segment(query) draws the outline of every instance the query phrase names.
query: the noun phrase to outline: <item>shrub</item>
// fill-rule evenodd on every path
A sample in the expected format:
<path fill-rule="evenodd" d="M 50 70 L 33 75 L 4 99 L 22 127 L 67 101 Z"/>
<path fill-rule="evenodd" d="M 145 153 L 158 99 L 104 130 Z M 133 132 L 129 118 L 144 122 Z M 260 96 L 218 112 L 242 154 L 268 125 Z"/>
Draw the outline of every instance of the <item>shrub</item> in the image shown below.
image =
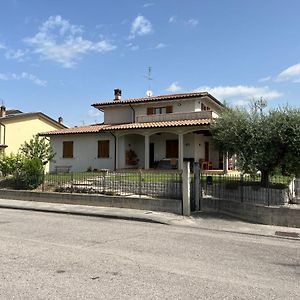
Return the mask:
<path fill-rule="evenodd" d="M 36 158 L 31 159 L 25 158 L 23 158 L 21 163 L 17 168 L 14 175 L 15 175 L 16 187 L 18 189 L 34 189 L 38 187 L 43 181 L 44 177 L 44 172 L 43 163 L 40 159 Z"/>
<path fill-rule="evenodd" d="M 22 160 L 20 155 L 18 155 L 10 154 L 9 156 L 5 156 L 1 157 L 0 162 L 0 171 L 4 177 L 8 176 L 9 175 L 13 175 L 14 173 L 21 161 Z"/>

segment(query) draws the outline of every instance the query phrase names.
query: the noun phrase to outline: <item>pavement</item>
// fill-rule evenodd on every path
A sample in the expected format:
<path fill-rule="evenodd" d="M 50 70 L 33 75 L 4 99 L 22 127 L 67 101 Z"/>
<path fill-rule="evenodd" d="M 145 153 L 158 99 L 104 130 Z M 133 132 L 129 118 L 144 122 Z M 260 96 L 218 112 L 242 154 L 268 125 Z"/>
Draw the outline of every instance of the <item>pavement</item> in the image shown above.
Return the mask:
<path fill-rule="evenodd" d="M 300 228 L 296 228 L 257 224 L 245 221 L 217 213 L 195 212 L 189 217 L 169 213 L 132 209 L 76 205 L 52 203 L 38 202 L 18 200 L 4 199 L 0 199 L 0 209 L 9 209 L 35 211 L 50 213 L 78 215 L 113 219 L 117 219 L 144 222 L 155 223 L 166 225 L 190 227 L 208 231 L 223 232 L 252 235 L 257 235 L 278 238 L 300 240 Z"/>

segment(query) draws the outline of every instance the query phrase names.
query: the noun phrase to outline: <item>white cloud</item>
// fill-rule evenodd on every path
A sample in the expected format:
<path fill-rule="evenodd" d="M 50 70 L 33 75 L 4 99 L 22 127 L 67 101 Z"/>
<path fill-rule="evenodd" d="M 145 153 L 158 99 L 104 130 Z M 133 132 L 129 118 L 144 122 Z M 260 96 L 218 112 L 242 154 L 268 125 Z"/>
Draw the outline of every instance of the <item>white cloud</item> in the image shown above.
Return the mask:
<path fill-rule="evenodd" d="M 129 38 L 132 39 L 136 37 L 137 36 L 141 36 L 149 34 L 153 32 L 153 30 L 151 22 L 141 15 L 138 15 L 134 20 L 132 23 L 131 28 L 131 32 Z"/>
<path fill-rule="evenodd" d="M 0 80 L 28 80 L 32 82 L 37 85 L 41 86 L 45 86 L 47 85 L 47 81 L 39 79 L 39 78 L 32 74 L 26 72 L 22 72 L 21 74 L 12 73 L 8 73 L 4 74 L 5 73 L 0 73 Z"/>
<path fill-rule="evenodd" d="M 167 47 L 167 45 L 163 43 L 158 43 L 155 47 L 155 49 L 161 49 Z"/>
<path fill-rule="evenodd" d="M 171 16 L 168 21 L 170 23 L 175 23 L 177 19 L 177 17 L 175 16 Z"/>
<path fill-rule="evenodd" d="M 16 50 L 10 49 L 6 51 L 5 56 L 8 59 L 20 61 L 23 61 L 24 59 L 25 54 L 26 52 L 20 49 Z"/>
<path fill-rule="evenodd" d="M 257 81 L 260 82 L 264 82 L 269 81 L 273 78 L 271 76 L 268 76 L 261 78 Z"/>
<path fill-rule="evenodd" d="M 155 3 L 151 2 L 147 3 L 146 3 L 142 6 L 145 8 L 150 7 L 155 5 Z"/>
<path fill-rule="evenodd" d="M 260 87 L 240 85 L 235 86 L 219 86 L 213 87 L 205 86 L 201 86 L 193 91 L 202 91 L 202 92 L 206 91 L 211 94 L 215 97 L 220 100 L 227 100 L 232 102 L 235 104 L 239 104 L 243 103 L 244 104 L 249 102 L 249 100 L 258 98 L 262 97 L 267 100 L 275 99 L 282 96 L 282 93 L 275 90 L 270 89 L 268 86 Z"/>
<path fill-rule="evenodd" d="M 95 42 L 82 38 L 83 30 L 82 26 L 73 25 L 67 20 L 58 15 L 59 16 L 51 16 L 40 26 L 37 34 L 31 37 L 26 38 L 23 40 L 34 48 L 34 53 L 40 54 L 41 58 L 54 61 L 62 64 L 63 67 L 69 68 L 74 66 L 77 60 L 81 58 L 82 55 L 91 52 L 96 52 L 100 53 L 114 50 L 116 47 L 106 40 L 102 40 Z"/>
<path fill-rule="evenodd" d="M 6 49 L 6 46 L 2 43 L 0 43 L 0 49 Z"/>
<path fill-rule="evenodd" d="M 284 70 L 276 77 L 275 81 L 286 81 L 299 82 L 300 80 L 300 63 L 291 66 Z"/>
<path fill-rule="evenodd" d="M 136 51 L 139 50 L 140 46 L 139 48 L 139 45 L 136 45 L 132 43 L 129 43 L 125 46 L 128 48 L 132 51 Z"/>
<path fill-rule="evenodd" d="M 93 109 L 91 108 L 88 112 L 87 116 L 90 118 L 95 118 L 100 116 L 101 114 L 101 112 L 97 109 Z"/>
<path fill-rule="evenodd" d="M 183 89 L 182 88 L 182 87 L 178 85 L 178 82 L 173 82 L 166 90 L 173 93 L 177 92 Z"/>
<path fill-rule="evenodd" d="M 199 21 L 196 19 L 190 19 L 186 21 L 186 24 L 192 27 L 196 27 L 198 25 Z"/>

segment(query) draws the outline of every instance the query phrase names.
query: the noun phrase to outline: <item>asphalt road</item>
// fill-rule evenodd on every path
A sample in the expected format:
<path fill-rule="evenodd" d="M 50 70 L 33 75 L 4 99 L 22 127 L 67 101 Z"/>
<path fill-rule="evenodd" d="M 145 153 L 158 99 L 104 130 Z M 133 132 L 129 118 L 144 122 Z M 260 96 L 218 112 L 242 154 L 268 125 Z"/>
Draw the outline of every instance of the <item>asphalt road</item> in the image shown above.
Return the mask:
<path fill-rule="evenodd" d="M 0 209 L 0 299 L 294 299 L 300 299 L 300 241 L 267 237 L 246 235 L 219 231 L 211 231 L 185 227 L 68 215 Z"/>

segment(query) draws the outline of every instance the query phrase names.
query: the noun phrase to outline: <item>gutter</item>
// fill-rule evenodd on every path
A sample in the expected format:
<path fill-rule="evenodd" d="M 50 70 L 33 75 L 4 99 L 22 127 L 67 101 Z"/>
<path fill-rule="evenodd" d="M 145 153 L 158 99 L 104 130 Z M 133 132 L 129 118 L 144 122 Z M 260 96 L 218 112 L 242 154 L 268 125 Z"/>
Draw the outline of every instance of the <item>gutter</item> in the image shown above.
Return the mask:
<path fill-rule="evenodd" d="M 113 134 L 110 130 L 109 132 L 114 138 L 114 171 L 116 171 L 116 157 L 117 159 L 116 154 L 116 146 L 117 148 L 116 142 L 116 138 L 115 134 Z"/>
<path fill-rule="evenodd" d="M 135 111 L 131 104 L 129 102 L 129 105 L 133 112 L 133 123 L 135 123 Z"/>

